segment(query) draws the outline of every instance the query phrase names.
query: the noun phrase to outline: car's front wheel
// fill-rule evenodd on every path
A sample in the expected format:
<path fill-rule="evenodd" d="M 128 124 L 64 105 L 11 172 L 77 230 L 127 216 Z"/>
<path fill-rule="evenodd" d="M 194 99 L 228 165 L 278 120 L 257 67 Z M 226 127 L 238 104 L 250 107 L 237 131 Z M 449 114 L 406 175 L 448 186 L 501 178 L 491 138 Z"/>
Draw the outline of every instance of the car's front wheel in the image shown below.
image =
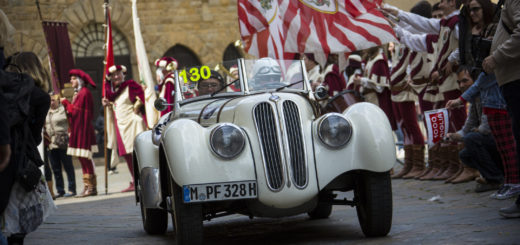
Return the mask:
<path fill-rule="evenodd" d="M 392 222 L 392 194 L 391 181 L 389 172 L 377 173 L 379 172 L 361 171 L 356 179 L 356 185 L 354 191 L 358 219 L 363 232 L 368 237 L 375 237 L 386 236 L 390 230 Z"/>
<path fill-rule="evenodd" d="M 175 183 L 170 176 L 170 188 L 172 196 L 172 211 L 173 209 L 172 219 L 174 223 L 175 235 L 176 244 L 203 244 L 203 223 L 202 208 L 201 204 L 185 204 L 183 201 L 183 193 L 182 188 Z"/>
<path fill-rule="evenodd" d="M 144 230 L 149 234 L 154 235 L 159 234 L 163 234 L 166 232 L 168 223 L 168 214 L 165 210 L 159 209 L 153 209 L 145 208 L 142 202 L 140 202 L 142 219 Z"/>
<path fill-rule="evenodd" d="M 329 217 L 332 211 L 332 192 L 330 191 L 325 191 L 327 192 L 320 193 L 320 195 L 319 200 L 317 205 L 312 211 L 308 212 L 308 216 L 309 215 L 311 219 L 324 219 Z"/>
<path fill-rule="evenodd" d="M 166 232 L 168 224 L 168 214 L 166 210 L 160 209 L 156 209 L 146 208 L 143 203 L 143 193 L 142 195 L 143 188 L 139 180 L 137 178 L 136 183 L 137 184 L 135 189 L 136 193 L 139 197 L 140 208 L 141 210 L 142 221 L 144 229 L 147 233 L 152 235 L 159 234 L 163 234 Z"/>

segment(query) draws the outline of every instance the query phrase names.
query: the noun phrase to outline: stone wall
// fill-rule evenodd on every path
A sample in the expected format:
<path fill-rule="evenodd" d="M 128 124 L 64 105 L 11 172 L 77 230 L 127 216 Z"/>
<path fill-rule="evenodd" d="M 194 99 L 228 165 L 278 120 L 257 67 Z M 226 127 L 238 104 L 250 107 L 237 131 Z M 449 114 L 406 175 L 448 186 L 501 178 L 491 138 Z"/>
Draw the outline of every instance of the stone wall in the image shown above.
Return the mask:
<path fill-rule="evenodd" d="M 177 44 L 181 44 L 191 49 L 203 63 L 215 63 L 222 60 L 225 48 L 231 43 L 240 38 L 238 30 L 238 18 L 236 12 L 236 0 L 192 0 L 188 1 L 168 0 L 145 0 L 137 3 L 143 37 L 150 62 L 160 57 L 170 48 Z M 30 0 L 0 0 L 0 7 L 6 14 L 17 30 L 13 44 L 6 47 L 6 55 L 18 51 L 32 51 L 36 53 L 46 62 L 47 56 L 45 41 L 35 3 Z M 80 32 L 82 28 L 92 23 L 104 23 L 103 0 L 40 0 L 40 6 L 42 14 L 44 20 L 62 21 L 69 23 L 69 36 L 72 42 Z M 121 31 L 129 43 L 132 63 L 136 71 L 135 49 L 130 0 L 114 0 L 110 2 L 113 27 Z"/>

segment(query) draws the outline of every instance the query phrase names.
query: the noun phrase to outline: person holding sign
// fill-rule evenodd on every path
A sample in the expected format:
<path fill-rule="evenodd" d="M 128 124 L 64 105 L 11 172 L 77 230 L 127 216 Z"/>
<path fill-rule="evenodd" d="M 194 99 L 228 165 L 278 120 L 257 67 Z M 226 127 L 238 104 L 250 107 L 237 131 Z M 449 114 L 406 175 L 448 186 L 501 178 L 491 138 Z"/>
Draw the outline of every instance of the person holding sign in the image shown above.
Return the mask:
<path fill-rule="evenodd" d="M 446 107 L 450 109 L 455 108 L 463 103 L 467 101 L 472 102 L 480 93 L 483 113 L 487 115 L 489 124 L 502 160 L 505 176 L 504 185 L 495 193 L 490 197 L 501 200 L 511 198 L 520 194 L 520 183 L 519 164 L 516 149 L 516 143 L 513 134 L 511 119 L 508 114 L 505 100 L 500 92 L 495 76 L 492 74 L 481 73 L 474 84 L 468 89 L 457 99 L 451 100 L 447 102 Z"/>
<path fill-rule="evenodd" d="M 463 172 L 451 183 L 460 183 L 472 180 L 478 173 L 474 169 L 478 170 L 483 178 L 477 185 L 475 192 L 483 192 L 498 189 L 504 178 L 502 167 L 502 163 L 488 122 L 488 116 L 482 113 L 482 105 L 480 95 L 477 95 L 474 99 L 469 108 L 469 113 L 466 121 L 462 129 L 455 133 L 448 133 L 446 138 L 456 142 L 464 142 L 464 148 L 460 151 L 459 156 L 465 166 Z M 458 70 L 458 81 L 460 89 L 464 92 L 473 85 L 473 80 L 470 74 L 471 70 L 467 67 L 463 66 Z"/>
<path fill-rule="evenodd" d="M 123 190 L 122 192 L 134 191 L 134 182 L 132 156 L 134 138 L 140 133 L 144 131 L 146 127 L 146 123 L 144 111 L 144 91 L 138 83 L 132 80 L 124 80 L 126 71 L 126 67 L 121 65 L 115 65 L 108 68 L 106 72 L 106 80 L 108 81 L 105 85 L 105 96 L 102 100 L 102 104 L 108 107 L 107 119 L 107 146 L 113 150 L 115 146 L 118 151 L 120 156 L 124 157 L 126 161 L 132 177 L 129 187 Z"/>

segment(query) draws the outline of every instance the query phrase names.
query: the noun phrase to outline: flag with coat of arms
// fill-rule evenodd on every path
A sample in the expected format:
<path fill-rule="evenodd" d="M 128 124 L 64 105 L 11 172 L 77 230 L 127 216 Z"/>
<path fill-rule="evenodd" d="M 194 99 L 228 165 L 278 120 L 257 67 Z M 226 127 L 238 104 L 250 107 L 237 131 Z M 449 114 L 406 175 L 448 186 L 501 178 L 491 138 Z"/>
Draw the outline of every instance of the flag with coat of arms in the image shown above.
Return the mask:
<path fill-rule="evenodd" d="M 258 57 L 271 57 L 277 59 L 290 57 L 289 53 L 314 53 L 318 62 L 322 64 L 326 61 L 326 54 L 333 53 L 349 53 L 353 51 L 365 49 L 387 43 L 397 41 L 393 30 L 378 8 L 383 0 L 256 0 L 252 1 L 244 0 L 238 0 L 238 11 L 240 32 L 247 52 Z"/>

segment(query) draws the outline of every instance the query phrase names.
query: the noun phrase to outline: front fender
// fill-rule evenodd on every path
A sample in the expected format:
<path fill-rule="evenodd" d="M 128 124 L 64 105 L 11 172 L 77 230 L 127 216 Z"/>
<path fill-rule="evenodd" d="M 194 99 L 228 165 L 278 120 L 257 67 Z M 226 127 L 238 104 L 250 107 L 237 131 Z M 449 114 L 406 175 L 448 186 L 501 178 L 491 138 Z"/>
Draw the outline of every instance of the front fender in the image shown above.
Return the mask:
<path fill-rule="evenodd" d="M 135 138 L 134 143 L 134 152 L 136 156 L 138 170 L 140 173 L 143 168 L 148 167 L 159 169 L 159 149 L 157 145 L 153 144 L 152 139 L 152 131 L 148 130 L 141 133 Z"/>
<path fill-rule="evenodd" d="M 172 174 L 174 181 L 180 186 L 193 184 L 214 183 L 218 183 L 235 181 L 256 180 L 255 166 L 250 144 L 248 139 L 246 139 L 246 144 L 242 152 L 236 157 L 230 160 L 221 159 L 213 153 L 209 144 L 209 138 L 212 129 L 220 124 L 216 124 L 206 128 L 191 120 L 185 119 L 178 119 L 167 126 L 162 136 L 161 141 L 165 154 L 169 169 Z"/>
<path fill-rule="evenodd" d="M 352 126 L 352 136 L 349 143 L 344 147 L 339 149 L 332 149 L 326 146 L 319 138 L 317 134 L 317 126 L 319 119 L 313 125 L 313 135 L 316 152 L 315 153 L 319 184 L 321 190 L 336 177 L 343 173 L 353 170 L 365 170 L 377 172 L 382 172 L 389 171 L 394 165 L 396 160 L 395 143 L 390 124 L 386 115 L 379 107 L 370 103 L 355 103 L 342 113 L 348 119 Z"/>
<path fill-rule="evenodd" d="M 138 186 L 135 188 L 140 188 L 140 195 L 139 199 L 146 208 L 159 208 L 162 201 L 159 168 L 159 148 L 152 141 L 152 131 L 148 130 L 138 135 L 134 141 L 134 159 L 138 161 L 134 164 L 135 172 L 137 172 L 138 180 Z"/>

